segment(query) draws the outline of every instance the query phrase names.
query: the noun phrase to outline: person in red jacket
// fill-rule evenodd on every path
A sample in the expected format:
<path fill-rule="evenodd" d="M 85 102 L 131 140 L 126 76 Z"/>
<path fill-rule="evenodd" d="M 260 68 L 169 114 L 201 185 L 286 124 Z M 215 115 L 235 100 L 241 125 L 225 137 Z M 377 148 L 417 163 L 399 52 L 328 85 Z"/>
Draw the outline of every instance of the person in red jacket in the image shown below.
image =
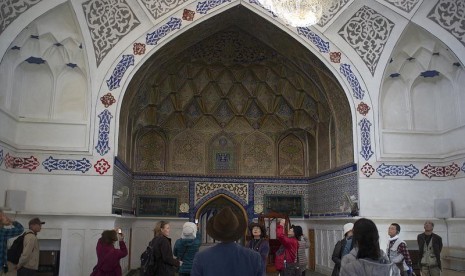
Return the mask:
<path fill-rule="evenodd" d="M 121 259 L 128 255 L 128 251 L 124 241 L 124 235 L 118 229 L 118 233 L 116 230 L 105 230 L 99 239 L 97 244 L 96 249 L 98 260 L 97 264 L 94 268 L 91 276 L 122 276 L 122 270 L 120 264 L 120 259 Z M 119 249 L 115 248 L 114 243 L 119 240 Z"/>
<path fill-rule="evenodd" d="M 276 235 L 278 239 L 285 248 L 285 259 L 286 263 L 284 271 L 279 275 L 286 276 L 301 276 L 303 270 L 299 266 L 299 262 L 297 252 L 298 254 L 298 250 L 299 244 L 297 238 L 295 237 L 293 228 L 289 229 L 287 238 L 284 234 L 284 227 L 286 220 L 284 219 L 279 219 L 279 223 L 277 224 L 276 231 Z"/>

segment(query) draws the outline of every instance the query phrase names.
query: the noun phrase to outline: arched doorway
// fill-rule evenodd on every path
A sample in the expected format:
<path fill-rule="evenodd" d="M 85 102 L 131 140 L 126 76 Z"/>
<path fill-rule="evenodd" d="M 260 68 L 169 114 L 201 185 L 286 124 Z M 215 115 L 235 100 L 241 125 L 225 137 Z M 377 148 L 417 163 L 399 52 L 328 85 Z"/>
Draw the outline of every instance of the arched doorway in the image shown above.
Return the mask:
<path fill-rule="evenodd" d="M 206 225 L 209 219 L 215 215 L 222 209 L 226 207 L 231 207 L 231 208 L 239 220 L 242 220 L 248 222 L 247 214 L 245 210 L 242 205 L 233 199 L 226 195 L 220 194 L 206 202 L 200 207 L 198 209 L 195 215 L 195 221 L 199 224 L 199 228 L 202 234 L 202 246 L 210 246 L 216 243 L 217 241 L 208 236 L 206 232 Z M 244 245 L 246 232 L 245 231 L 243 236 L 240 240 L 236 241 Z"/>

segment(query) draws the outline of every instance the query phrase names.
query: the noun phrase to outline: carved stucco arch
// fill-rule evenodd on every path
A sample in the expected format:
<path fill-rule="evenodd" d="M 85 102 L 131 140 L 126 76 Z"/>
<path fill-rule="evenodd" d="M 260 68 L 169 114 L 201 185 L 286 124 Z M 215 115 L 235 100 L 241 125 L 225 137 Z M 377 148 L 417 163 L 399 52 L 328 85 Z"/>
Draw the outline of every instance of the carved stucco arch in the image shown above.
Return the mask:
<path fill-rule="evenodd" d="M 367 160 L 374 157 L 374 142 L 374 126 L 373 111 L 363 115 L 356 112 L 357 108 L 357 102 L 361 102 L 373 108 L 371 98 L 359 71 L 349 58 L 342 53 L 341 62 L 333 66 L 330 60 L 329 53 L 340 51 L 333 42 L 330 41 L 317 31 L 312 29 L 307 30 L 319 38 L 326 43 L 327 48 L 324 52 L 307 37 L 297 34 L 295 30 L 290 29 L 286 26 L 268 16 L 264 15 L 248 5 L 237 3 L 237 5 L 229 5 L 221 9 L 217 9 L 202 16 L 201 20 L 197 20 L 189 23 L 188 27 L 181 26 L 177 29 L 167 34 L 152 48 L 147 45 L 147 52 L 142 56 L 134 56 L 133 51 L 134 43 L 140 43 L 145 41 L 147 34 L 156 32 L 164 27 L 169 19 L 165 20 L 141 36 L 125 49 L 115 60 L 114 64 L 107 72 L 105 79 L 101 86 L 97 100 L 97 116 L 104 108 L 99 99 L 109 91 L 109 83 L 119 77 L 117 87 L 110 89 L 113 94 L 118 95 L 117 104 L 108 108 L 113 110 L 112 113 L 116 114 L 111 122 L 111 126 L 114 140 L 110 142 L 113 146 L 114 156 L 117 152 L 120 116 L 124 95 L 130 83 L 143 64 L 152 56 L 157 54 L 158 50 L 171 41 L 175 40 L 181 34 L 189 31 L 190 27 L 216 16 L 238 5 L 243 6 L 254 13 L 258 16 L 263 18 L 284 31 L 307 49 L 321 61 L 333 75 L 341 86 L 348 101 L 352 117 L 353 145 L 354 162 L 357 163 L 360 158 L 361 153 L 358 149 L 363 147 L 363 143 L 369 143 L 368 154 L 362 154 Z M 361 134 L 361 123 L 368 122 L 371 128 L 367 133 Z M 98 132 L 94 131 L 94 143 L 98 144 Z M 172 19 L 178 15 L 174 12 L 167 17 Z M 94 122 L 98 127 L 98 118 L 94 118 Z"/>

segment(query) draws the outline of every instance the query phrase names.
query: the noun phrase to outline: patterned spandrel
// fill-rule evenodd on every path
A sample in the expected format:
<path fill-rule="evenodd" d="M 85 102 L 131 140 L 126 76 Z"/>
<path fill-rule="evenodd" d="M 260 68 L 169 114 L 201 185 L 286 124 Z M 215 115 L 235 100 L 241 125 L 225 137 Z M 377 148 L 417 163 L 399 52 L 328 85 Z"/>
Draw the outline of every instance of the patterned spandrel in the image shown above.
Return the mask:
<path fill-rule="evenodd" d="M 189 0 L 140 0 L 147 9 L 154 19 L 157 19 L 163 16 L 171 11 L 177 7 L 183 4 Z"/>
<path fill-rule="evenodd" d="M 386 0 L 384 1 L 408 13 L 410 13 L 416 6 L 420 1 L 421 0 Z"/>
<path fill-rule="evenodd" d="M 231 196 L 239 202 L 245 206 L 248 202 L 248 183 L 220 183 L 200 182 L 196 182 L 195 185 L 195 190 L 194 201 L 197 206 L 200 202 L 204 202 L 210 199 L 218 194 L 227 194 Z"/>
<path fill-rule="evenodd" d="M 338 33 L 357 53 L 364 62 L 370 71 L 372 75 L 374 75 L 378 62 L 395 24 L 387 18 L 377 12 L 369 7 L 365 6 L 359 9 L 339 31 Z"/>
<path fill-rule="evenodd" d="M 98 67 L 102 61 L 111 49 L 125 36 L 141 24 L 139 20 L 131 9 L 129 4 L 124 0 L 90 0 L 82 4 L 82 5 L 93 44 Z"/>
<path fill-rule="evenodd" d="M 465 23 L 465 1 L 461 0 L 452 1 L 448 0 L 440 0 L 433 8 L 426 17 L 439 25 L 448 32 L 456 38 L 461 44 L 465 46 L 465 33 L 464 29 Z"/>
<path fill-rule="evenodd" d="M 33 6 L 40 2 L 42 0 L 2 0 L 0 3 L 0 34 L 16 19 L 23 13 Z"/>
<path fill-rule="evenodd" d="M 351 0 L 339 0 L 335 2 L 335 4 L 327 10 L 325 11 L 324 12 L 320 20 L 317 24 L 317 25 L 321 27 L 325 26 L 338 12 Z"/>

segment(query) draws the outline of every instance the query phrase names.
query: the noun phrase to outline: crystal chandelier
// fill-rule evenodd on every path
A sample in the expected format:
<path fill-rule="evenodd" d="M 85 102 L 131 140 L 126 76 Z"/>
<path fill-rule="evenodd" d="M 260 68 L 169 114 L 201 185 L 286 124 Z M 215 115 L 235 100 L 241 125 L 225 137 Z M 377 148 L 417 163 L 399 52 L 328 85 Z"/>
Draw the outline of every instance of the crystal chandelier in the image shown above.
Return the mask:
<path fill-rule="evenodd" d="M 321 19 L 323 12 L 331 7 L 337 0 L 258 0 L 262 5 L 264 7 L 268 9 L 282 19 L 285 23 L 295 27 L 304 27 L 316 24 Z"/>

